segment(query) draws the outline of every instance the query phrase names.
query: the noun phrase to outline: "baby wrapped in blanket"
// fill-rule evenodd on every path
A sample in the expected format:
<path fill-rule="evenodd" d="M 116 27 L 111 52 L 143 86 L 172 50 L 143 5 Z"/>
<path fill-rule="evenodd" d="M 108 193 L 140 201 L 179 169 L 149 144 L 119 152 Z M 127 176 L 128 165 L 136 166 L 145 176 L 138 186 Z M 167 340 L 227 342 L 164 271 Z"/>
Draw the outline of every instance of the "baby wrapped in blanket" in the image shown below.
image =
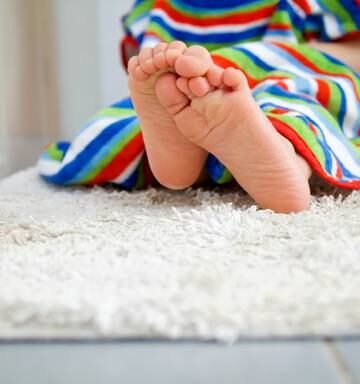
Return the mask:
<path fill-rule="evenodd" d="M 309 178 L 314 171 L 326 181 L 343 188 L 360 189 L 360 76 L 360 1 L 355 0 L 138 0 L 124 20 L 126 36 L 123 42 L 123 54 L 129 73 L 129 98 L 101 111 L 88 122 L 71 142 L 60 142 L 49 145 L 39 159 L 39 170 L 44 180 L 59 185 L 74 185 L 114 183 L 128 189 L 142 188 L 157 182 L 170 189 L 183 189 L 209 177 L 220 185 L 235 180 L 263 207 L 279 212 L 298 212 L 308 208 L 310 199 Z M 129 51 L 137 54 L 130 58 Z"/>

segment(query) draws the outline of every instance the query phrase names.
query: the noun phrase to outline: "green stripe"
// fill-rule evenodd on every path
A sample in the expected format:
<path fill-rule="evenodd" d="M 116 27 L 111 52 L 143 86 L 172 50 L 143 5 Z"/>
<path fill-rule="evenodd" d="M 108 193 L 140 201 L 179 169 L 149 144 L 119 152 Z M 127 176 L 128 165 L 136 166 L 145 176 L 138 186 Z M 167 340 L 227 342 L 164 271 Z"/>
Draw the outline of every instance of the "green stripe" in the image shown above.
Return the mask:
<path fill-rule="evenodd" d="M 225 184 L 230 182 L 235 179 L 234 178 L 230 172 L 226 169 L 225 168 L 223 174 L 221 178 L 217 180 L 214 181 L 219 184 Z"/>
<path fill-rule="evenodd" d="M 341 108 L 341 100 L 343 96 L 342 95 L 337 85 L 331 81 L 326 81 L 329 86 L 330 90 L 330 96 L 327 108 L 328 110 L 334 118 L 338 120 Z"/>
<path fill-rule="evenodd" d="M 148 15 L 151 10 L 154 6 L 155 0 L 147 0 L 134 7 L 125 19 L 124 23 L 127 28 L 130 28 L 131 24 L 137 20 L 138 19 L 145 15 Z"/>
<path fill-rule="evenodd" d="M 105 117 L 122 118 L 136 116 L 136 112 L 132 109 L 121 108 L 114 108 L 110 107 L 102 110 L 94 116 L 96 117 L 94 118 L 101 117 Z"/>
<path fill-rule="evenodd" d="M 360 137 L 357 137 L 351 140 L 351 141 L 354 146 L 356 154 L 358 159 L 360 159 Z"/>
<path fill-rule="evenodd" d="M 53 160 L 61 162 L 63 160 L 64 156 L 64 152 L 60 150 L 57 146 L 57 144 L 53 144 L 47 148 L 46 151 L 46 152 L 50 157 Z"/>

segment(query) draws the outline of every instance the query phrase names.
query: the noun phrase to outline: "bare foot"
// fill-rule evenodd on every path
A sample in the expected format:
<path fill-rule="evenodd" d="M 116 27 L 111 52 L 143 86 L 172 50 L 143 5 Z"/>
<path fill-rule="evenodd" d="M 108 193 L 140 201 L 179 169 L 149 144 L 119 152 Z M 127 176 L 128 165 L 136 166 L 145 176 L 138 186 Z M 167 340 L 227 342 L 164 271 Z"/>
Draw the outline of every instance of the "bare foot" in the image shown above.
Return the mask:
<path fill-rule="evenodd" d="M 311 169 L 304 159 L 297 155 L 291 143 L 279 134 L 258 106 L 252 96 L 245 77 L 242 72 L 233 68 L 223 69 L 212 67 L 206 77 L 199 77 L 188 79 L 181 77 L 177 80 L 178 88 L 192 100 L 190 105 L 175 116 L 175 120 L 179 129 L 188 139 L 216 156 L 230 171 L 238 182 L 255 200 L 261 207 L 284 213 L 297 212 L 308 209 L 310 201 L 310 190 L 308 180 L 311 174 Z M 190 114 L 194 115 L 191 121 L 197 121 L 196 125 L 188 122 Z"/>
<path fill-rule="evenodd" d="M 131 97 L 138 115 L 151 168 L 154 175 L 161 184 L 172 189 L 183 189 L 195 183 L 201 172 L 208 154 L 204 149 L 191 142 L 180 133 L 174 120 L 174 116 L 190 104 L 189 98 L 177 88 L 176 81 L 178 77 L 174 72 L 175 63 L 180 56 L 184 57 L 183 62 L 189 60 L 195 63 L 194 68 L 189 68 L 185 71 L 188 76 L 202 76 L 207 72 L 212 63 L 210 56 L 206 50 L 200 47 L 193 47 L 187 48 L 184 43 L 176 41 L 171 44 L 161 43 L 154 48 L 144 48 L 139 55 L 129 60 L 129 88 Z"/>

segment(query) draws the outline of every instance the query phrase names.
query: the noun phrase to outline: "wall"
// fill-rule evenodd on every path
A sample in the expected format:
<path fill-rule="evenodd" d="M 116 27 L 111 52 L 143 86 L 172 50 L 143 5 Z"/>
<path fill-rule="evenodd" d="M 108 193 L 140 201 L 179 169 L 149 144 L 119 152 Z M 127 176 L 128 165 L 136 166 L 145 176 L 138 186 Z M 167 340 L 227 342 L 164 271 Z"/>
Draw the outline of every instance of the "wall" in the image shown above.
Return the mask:
<path fill-rule="evenodd" d="M 57 49 L 58 74 L 59 82 L 60 116 L 61 136 L 70 139 L 83 123 L 101 108 L 118 100 L 127 95 L 127 89 L 125 72 L 120 65 L 118 50 L 118 45 L 122 32 L 119 21 L 121 16 L 129 9 L 133 1 L 126 0 L 53 0 L 54 22 Z"/>
<path fill-rule="evenodd" d="M 13 170 L 16 163 L 18 167 L 23 167 L 33 160 L 45 142 L 56 135 L 58 128 L 58 115 L 57 84 L 55 72 L 55 68 L 51 13 L 51 3 L 47 0 L 0 0 L 0 95 L 1 99 L 0 118 L 0 176 Z"/>
<path fill-rule="evenodd" d="M 79 128 L 99 109 L 128 95 L 126 75 L 120 64 L 118 46 L 122 33 L 119 20 L 122 15 L 129 10 L 133 0 L 0 0 L 0 177 L 17 170 L 34 164 L 43 146 L 50 141 L 71 139 Z"/>

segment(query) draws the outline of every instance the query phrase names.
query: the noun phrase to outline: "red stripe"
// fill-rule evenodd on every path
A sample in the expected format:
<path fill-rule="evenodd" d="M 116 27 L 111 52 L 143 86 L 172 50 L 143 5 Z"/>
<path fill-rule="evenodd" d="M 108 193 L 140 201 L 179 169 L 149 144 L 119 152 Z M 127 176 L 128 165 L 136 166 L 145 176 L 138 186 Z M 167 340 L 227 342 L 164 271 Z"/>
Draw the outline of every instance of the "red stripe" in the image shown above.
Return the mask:
<path fill-rule="evenodd" d="M 309 126 L 312 132 L 317 136 L 318 136 L 318 133 L 312 123 L 309 123 Z"/>
<path fill-rule="evenodd" d="M 198 17 L 189 16 L 182 13 L 171 7 L 168 1 L 160 0 L 155 3 L 154 9 L 160 9 L 164 11 L 172 20 L 182 23 L 184 23 L 196 26 L 216 26 L 230 24 L 247 24 L 250 22 L 257 21 L 261 19 L 269 19 L 275 10 L 276 5 L 267 6 L 255 11 L 251 11 L 244 13 L 220 17 L 213 17 L 208 14 L 204 17 L 200 12 Z"/>
<path fill-rule="evenodd" d="M 278 24 L 273 23 L 275 24 L 270 24 L 268 25 L 268 29 L 273 30 L 290 30 L 291 28 L 291 26 L 286 24 L 282 24 L 276 23 Z"/>
<path fill-rule="evenodd" d="M 147 187 L 154 184 L 156 180 L 151 170 L 146 152 L 144 154 L 143 165 L 144 179 L 145 177 L 144 187 Z"/>
<path fill-rule="evenodd" d="M 287 114 L 289 111 L 285 109 L 275 108 L 271 110 L 271 114 L 272 113 L 279 115 Z"/>
<path fill-rule="evenodd" d="M 305 39 L 308 40 L 316 40 L 320 38 L 320 34 L 321 33 L 317 32 L 304 31 L 303 34 Z"/>
<path fill-rule="evenodd" d="M 328 108 L 329 101 L 330 97 L 330 88 L 328 84 L 325 80 L 319 79 L 316 80 L 318 87 L 318 91 L 316 96 L 318 101 L 326 108 Z"/>
<path fill-rule="evenodd" d="M 346 78 L 351 81 L 351 82 L 356 93 L 358 99 L 360 99 L 360 95 L 358 90 L 357 89 L 356 85 L 353 80 L 349 75 L 345 74 L 337 74 L 321 69 L 308 59 L 297 51 L 289 46 L 279 42 L 275 42 L 271 43 L 283 49 L 288 52 L 303 64 L 314 71 L 318 72 L 318 73 L 332 76 L 337 77 L 342 77 Z"/>
<path fill-rule="evenodd" d="M 278 84 L 281 88 L 287 91 L 289 90 L 288 86 L 287 85 L 284 81 L 279 81 Z"/>
<path fill-rule="evenodd" d="M 337 166 L 336 177 L 341 178 L 343 175 L 340 165 L 338 161 L 336 161 L 337 165 L 336 163 Z"/>
<path fill-rule="evenodd" d="M 279 133 L 290 141 L 294 146 L 296 150 L 310 165 L 322 178 L 331 184 L 342 188 L 349 189 L 360 189 L 360 180 L 344 182 L 342 182 L 331 176 L 327 174 L 314 154 L 304 141 L 290 126 L 283 122 L 273 117 L 268 116 L 268 118 Z"/>
<path fill-rule="evenodd" d="M 93 185 L 100 184 L 111 181 L 119 177 L 124 171 L 136 158 L 140 154 L 144 151 L 144 145 L 143 138 L 141 132 L 139 132 L 113 159 L 94 179 L 89 182 L 89 185 Z"/>
<path fill-rule="evenodd" d="M 350 32 L 343 36 L 337 39 L 334 40 L 338 41 L 350 41 L 354 39 L 356 39 L 360 37 L 360 30 L 355 30 L 357 31 Z M 358 4 L 360 7 L 360 0 L 358 0 Z"/>
<path fill-rule="evenodd" d="M 312 11 L 310 6 L 309 5 L 306 0 L 293 0 L 295 4 L 296 4 L 303 10 L 304 10 L 306 14 L 311 14 L 311 10 Z"/>
<path fill-rule="evenodd" d="M 139 47 L 137 41 L 132 37 L 128 35 L 127 34 L 120 42 L 120 51 L 123 67 L 124 65 L 125 70 L 127 70 L 128 62 L 130 58 L 129 56 L 128 58 L 128 51 L 127 53 L 128 47 L 130 47 L 134 49 L 138 49 Z"/>

